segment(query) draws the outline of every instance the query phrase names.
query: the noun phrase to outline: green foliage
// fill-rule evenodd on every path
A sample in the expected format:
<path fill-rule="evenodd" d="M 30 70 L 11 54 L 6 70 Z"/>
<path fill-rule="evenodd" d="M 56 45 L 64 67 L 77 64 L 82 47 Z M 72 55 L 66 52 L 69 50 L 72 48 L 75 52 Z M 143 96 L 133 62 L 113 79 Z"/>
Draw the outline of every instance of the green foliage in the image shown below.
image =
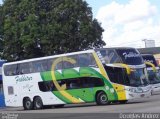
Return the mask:
<path fill-rule="evenodd" d="M 5 0 L 3 6 L 4 21 L 3 24 L 3 35 L 4 45 L 3 54 L 3 58 L 9 61 L 21 60 L 24 59 L 38 57 L 51 55 L 64 53 L 83 50 L 102 47 L 105 43 L 102 39 L 102 34 L 103 30 L 97 20 L 93 18 L 91 9 L 85 1 L 81 0 Z"/>
<path fill-rule="evenodd" d="M 3 16 L 2 12 L 3 8 L 0 4 L 0 56 L 3 51 L 3 45 L 4 47 L 3 40 Z"/>

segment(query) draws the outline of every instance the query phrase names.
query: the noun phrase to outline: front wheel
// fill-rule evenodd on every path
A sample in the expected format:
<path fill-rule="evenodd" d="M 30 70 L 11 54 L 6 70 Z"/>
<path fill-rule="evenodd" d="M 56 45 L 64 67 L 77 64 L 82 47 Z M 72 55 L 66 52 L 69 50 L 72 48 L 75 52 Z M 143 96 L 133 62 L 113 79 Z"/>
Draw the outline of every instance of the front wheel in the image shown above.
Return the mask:
<path fill-rule="evenodd" d="M 42 109 L 43 107 L 43 103 L 41 98 L 39 97 L 35 97 L 34 101 L 33 102 L 33 106 L 35 110 Z"/>
<path fill-rule="evenodd" d="M 103 92 L 102 91 L 100 92 L 96 95 L 96 103 L 99 105 L 105 105 L 110 103 L 108 100 L 108 99 L 107 95 Z"/>

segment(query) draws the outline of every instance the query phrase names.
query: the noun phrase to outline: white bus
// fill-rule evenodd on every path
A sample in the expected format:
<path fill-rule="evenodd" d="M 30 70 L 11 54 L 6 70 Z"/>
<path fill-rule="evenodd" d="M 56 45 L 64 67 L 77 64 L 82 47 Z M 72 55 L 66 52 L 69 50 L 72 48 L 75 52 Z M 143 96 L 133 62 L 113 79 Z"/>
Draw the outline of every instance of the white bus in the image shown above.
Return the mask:
<path fill-rule="evenodd" d="M 31 59 L 9 63 L 5 63 L 2 68 L 3 82 L 5 101 L 6 106 L 11 106 L 16 107 L 23 106 L 25 110 L 36 109 L 41 109 L 46 106 L 50 106 L 52 105 L 56 107 L 62 107 L 66 104 L 73 104 L 82 103 L 95 102 L 99 105 L 103 105 L 108 104 L 112 102 L 118 101 L 122 103 L 129 99 L 142 97 L 146 97 L 150 95 L 150 88 L 147 82 L 146 77 L 144 70 L 145 67 L 139 66 L 140 68 L 130 68 L 121 64 L 114 64 L 114 66 L 107 65 L 103 65 L 100 59 L 100 55 L 93 50 L 87 50 L 89 51 L 84 51 L 65 54 Z M 143 83 L 140 82 L 143 81 Z"/>
<path fill-rule="evenodd" d="M 150 97 L 151 93 L 151 86 L 150 86 L 147 74 L 146 66 L 141 55 L 140 54 L 135 48 L 130 48 L 118 47 L 116 48 L 107 48 L 97 49 L 96 51 L 103 64 L 106 71 L 111 82 L 118 95 L 118 99 L 120 102 L 121 103 L 125 103 L 129 100 L 134 99 L 145 97 Z"/>
<path fill-rule="evenodd" d="M 99 105 L 108 104 L 113 101 L 117 101 L 118 99 L 117 93 L 109 80 L 102 64 L 94 50 L 84 51 L 78 52 L 59 55 L 51 56 L 40 58 L 30 59 L 22 61 L 13 62 L 4 64 L 2 69 L 5 100 L 6 106 L 11 106 L 16 107 L 23 106 L 25 110 L 36 109 L 41 109 L 45 106 L 49 106 L 52 105 L 56 107 L 62 107 L 66 104 L 76 103 L 95 102 Z"/>
<path fill-rule="evenodd" d="M 146 64 L 147 68 L 148 75 L 150 83 L 152 87 L 152 94 L 155 94 L 160 92 L 160 69 L 153 55 L 151 54 L 141 54 Z"/>

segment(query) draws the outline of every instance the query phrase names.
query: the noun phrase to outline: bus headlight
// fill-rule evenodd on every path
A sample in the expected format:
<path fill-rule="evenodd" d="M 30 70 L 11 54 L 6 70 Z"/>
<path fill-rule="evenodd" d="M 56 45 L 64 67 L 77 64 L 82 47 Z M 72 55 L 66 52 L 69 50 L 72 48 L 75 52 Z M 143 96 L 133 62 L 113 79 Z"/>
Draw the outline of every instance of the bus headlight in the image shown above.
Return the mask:
<path fill-rule="evenodd" d="M 128 91 L 134 93 L 142 93 L 143 92 L 142 88 L 127 88 L 129 89 L 125 89 Z"/>
<path fill-rule="evenodd" d="M 135 88 L 127 88 L 126 90 L 130 92 L 136 93 L 134 92 L 136 92 Z"/>

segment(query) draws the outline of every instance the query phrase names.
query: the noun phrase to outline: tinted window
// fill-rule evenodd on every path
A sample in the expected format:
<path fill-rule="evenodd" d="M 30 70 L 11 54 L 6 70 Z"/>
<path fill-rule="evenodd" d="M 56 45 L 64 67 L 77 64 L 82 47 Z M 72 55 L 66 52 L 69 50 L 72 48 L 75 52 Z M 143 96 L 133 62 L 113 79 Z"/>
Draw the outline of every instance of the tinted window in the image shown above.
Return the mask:
<path fill-rule="evenodd" d="M 114 67 L 105 66 L 105 69 L 108 75 L 110 80 L 111 80 L 111 82 L 125 85 L 129 85 L 130 81 L 129 83 L 129 79 L 126 73 L 126 70 L 122 68 Z"/>
<path fill-rule="evenodd" d="M 66 90 L 75 89 L 86 88 L 97 87 L 104 86 L 104 82 L 99 78 L 91 77 L 80 77 L 82 78 L 77 78 L 69 79 L 59 80 L 57 81 L 58 83 L 61 87 L 62 88 Z M 44 82 L 39 82 L 38 85 L 39 85 L 39 89 L 44 92 L 51 91 L 55 91 L 57 90 L 53 82 L 54 81 L 42 81 Z"/>
<path fill-rule="evenodd" d="M 32 62 L 33 68 L 33 72 L 39 72 L 48 71 L 49 69 L 48 70 L 47 60 L 38 60 L 40 61 L 36 61 Z"/>
<path fill-rule="evenodd" d="M 143 58 L 145 62 L 150 62 L 156 66 L 157 68 L 158 65 L 153 55 L 142 55 Z M 149 65 L 147 65 L 147 67 L 152 67 Z"/>
<path fill-rule="evenodd" d="M 15 65 L 8 65 L 4 66 L 4 72 L 6 76 L 18 75 L 17 74 L 17 68 L 18 70 L 17 64 L 13 64 Z"/>
<path fill-rule="evenodd" d="M 121 61 L 119 57 L 114 50 L 109 50 L 103 49 L 105 50 L 100 50 L 100 52 L 102 56 L 105 61 L 105 63 L 120 63 Z"/>
<path fill-rule="evenodd" d="M 138 51 L 134 49 L 118 49 L 116 50 L 118 54 L 121 58 L 122 60 L 125 64 L 134 65 L 140 65 L 144 63 L 142 57 Z"/>
<path fill-rule="evenodd" d="M 49 59 L 48 62 L 48 70 L 51 71 L 53 69 L 51 69 L 53 64 L 56 59 L 57 61 L 57 58 L 51 58 L 53 59 Z M 61 62 L 59 63 L 55 66 L 55 70 L 59 70 L 62 69 L 62 64 L 64 63 Z M 61 59 L 62 59 L 62 58 L 61 57 Z"/>
<path fill-rule="evenodd" d="M 44 92 L 56 90 L 55 85 L 54 86 L 53 81 L 45 81 L 41 82 L 38 82 L 39 87 L 40 91 L 43 91 Z"/>
<path fill-rule="evenodd" d="M 18 67 L 17 74 L 23 74 L 32 73 L 33 71 L 31 63 L 22 63 L 18 64 Z"/>
<path fill-rule="evenodd" d="M 104 86 L 104 83 L 102 79 L 93 77 L 85 77 L 87 78 L 83 77 L 85 78 L 81 78 L 82 82 L 82 86 L 83 88 L 96 87 Z"/>
<path fill-rule="evenodd" d="M 79 67 L 97 67 L 96 61 L 95 60 L 92 54 L 79 54 L 78 57 L 78 61 Z"/>
<path fill-rule="evenodd" d="M 78 55 L 73 55 L 71 56 L 63 57 L 63 69 L 66 69 L 71 68 L 78 67 Z M 75 62 L 76 63 L 72 63 L 64 60 L 64 58 L 67 58 L 69 60 L 74 60 Z"/>

